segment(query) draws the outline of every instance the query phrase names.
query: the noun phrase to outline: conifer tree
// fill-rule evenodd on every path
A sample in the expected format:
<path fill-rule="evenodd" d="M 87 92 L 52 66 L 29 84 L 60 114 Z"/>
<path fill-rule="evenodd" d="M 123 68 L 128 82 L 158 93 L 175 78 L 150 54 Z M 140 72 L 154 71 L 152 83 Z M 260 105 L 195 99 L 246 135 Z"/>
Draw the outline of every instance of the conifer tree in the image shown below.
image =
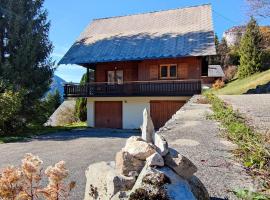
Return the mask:
<path fill-rule="evenodd" d="M 47 12 L 43 7 L 44 0 L 0 0 L 0 77 L 2 90 L 7 88 L 12 91 L 22 93 L 21 104 L 21 108 L 17 116 L 12 119 L 21 120 L 25 126 L 37 115 L 42 113 L 37 113 L 38 109 L 35 109 L 49 87 L 53 73 L 53 64 L 50 58 L 50 54 L 52 50 L 52 45 L 49 40 L 48 35 L 50 24 L 47 19 Z"/>
<path fill-rule="evenodd" d="M 240 64 L 238 72 L 238 76 L 239 78 L 243 78 L 251 75 L 261 70 L 262 64 L 262 49 L 261 45 L 262 37 L 259 27 L 256 21 L 252 16 L 247 26 L 246 31 L 244 35 L 241 40 L 239 52 L 240 56 Z"/>
<path fill-rule="evenodd" d="M 77 116 L 80 120 L 81 121 L 83 122 L 87 120 L 87 98 L 78 98 L 76 101 L 76 112 Z M 80 83 L 82 85 L 86 83 L 87 79 L 87 74 L 85 73 L 82 77 Z"/>

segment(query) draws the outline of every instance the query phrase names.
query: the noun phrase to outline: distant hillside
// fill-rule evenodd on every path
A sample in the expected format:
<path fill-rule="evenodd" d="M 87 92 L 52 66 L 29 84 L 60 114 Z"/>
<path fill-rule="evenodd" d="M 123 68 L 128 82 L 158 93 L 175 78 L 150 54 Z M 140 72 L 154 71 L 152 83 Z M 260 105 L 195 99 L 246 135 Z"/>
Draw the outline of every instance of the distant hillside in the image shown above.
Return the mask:
<path fill-rule="evenodd" d="M 67 82 L 58 76 L 56 75 L 54 75 L 53 80 L 51 84 L 51 85 L 50 89 L 47 94 L 49 93 L 53 93 L 57 90 L 59 91 L 62 97 L 63 97 L 64 94 L 64 90 L 63 85 Z"/>
<path fill-rule="evenodd" d="M 253 75 L 249 77 L 242 79 L 238 79 L 227 84 L 225 87 L 215 91 L 213 90 L 215 94 L 220 95 L 237 95 L 247 93 L 254 93 L 256 92 L 252 90 L 258 87 L 258 91 L 261 88 L 265 88 L 266 90 L 269 86 L 270 78 L 270 68 L 269 70 L 259 73 Z"/>

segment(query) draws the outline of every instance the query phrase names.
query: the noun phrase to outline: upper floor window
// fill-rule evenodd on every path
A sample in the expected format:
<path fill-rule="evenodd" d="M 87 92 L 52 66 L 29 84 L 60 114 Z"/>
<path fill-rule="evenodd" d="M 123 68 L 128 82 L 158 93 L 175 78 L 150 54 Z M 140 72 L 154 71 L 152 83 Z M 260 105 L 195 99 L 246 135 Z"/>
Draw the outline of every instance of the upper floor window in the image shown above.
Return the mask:
<path fill-rule="evenodd" d="M 177 78 L 177 65 L 175 64 L 167 64 L 165 65 L 161 65 L 160 68 L 160 78 L 163 79 L 170 79 Z"/>

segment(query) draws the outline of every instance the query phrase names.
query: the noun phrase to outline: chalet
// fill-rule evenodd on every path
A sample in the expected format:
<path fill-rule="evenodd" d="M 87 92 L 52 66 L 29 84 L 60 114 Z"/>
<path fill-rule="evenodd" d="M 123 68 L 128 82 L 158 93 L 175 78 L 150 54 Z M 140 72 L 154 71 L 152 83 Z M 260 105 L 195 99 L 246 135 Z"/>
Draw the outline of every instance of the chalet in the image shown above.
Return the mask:
<path fill-rule="evenodd" d="M 142 112 L 144 108 L 149 109 L 156 129 L 160 127 L 193 95 L 201 93 L 202 83 L 202 77 L 208 77 L 208 56 L 216 54 L 212 17 L 211 5 L 197 6 L 171 10 L 124 16 L 96 19 L 89 25 L 61 60 L 59 64 L 76 64 L 86 68 L 89 77 L 90 70 L 94 70 L 94 80 L 84 85 L 70 84 L 65 84 L 65 97 L 87 97 L 87 107 L 88 125 L 94 127 L 133 129 L 139 128 L 142 123 Z"/>

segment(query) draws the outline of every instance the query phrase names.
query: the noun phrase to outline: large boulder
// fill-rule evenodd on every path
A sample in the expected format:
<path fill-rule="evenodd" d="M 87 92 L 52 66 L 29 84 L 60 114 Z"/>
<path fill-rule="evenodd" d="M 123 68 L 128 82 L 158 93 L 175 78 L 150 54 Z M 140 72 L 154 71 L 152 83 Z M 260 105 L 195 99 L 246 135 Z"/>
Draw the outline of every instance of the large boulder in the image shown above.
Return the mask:
<path fill-rule="evenodd" d="M 122 175 L 118 173 L 114 170 L 111 171 L 109 171 L 106 177 L 106 178 L 107 196 L 110 198 L 116 194 L 117 193 L 121 191 L 126 191 L 131 190 L 135 183 L 136 179 L 135 177 L 129 177 Z"/>
<path fill-rule="evenodd" d="M 129 173 L 135 172 L 140 173 L 140 172 L 144 166 L 145 165 L 145 161 L 141 160 L 138 159 L 133 156 L 129 153 L 122 150 L 116 154 L 116 170 L 121 174 L 126 175 L 124 176 L 128 176 L 131 174 Z"/>
<path fill-rule="evenodd" d="M 146 165 L 141 172 L 134 186 L 129 194 L 129 200 L 147 199 L 170 200 L 184 200 L 182 199 L 194 200 L 196 199 L 191 190 L 187 181 L 182 178 L 172 171 L 170 168 L 166 167 L 155 169 L 147 165 Z"/>
<path fill-rule="evenodd" d="M 99 162 L 101 163 L 96 163 L 89 166 L 86 172 L 86 179 L 85 200 L 107 199 L 107 184 L 106 180 L 108 173 L 115 170 L 114 167 L 114 162 Z"/>
<path fill-rule="evenodd" d="M 136 158 L 137 159 L 145 161 L 147 157 L 148 157 L 155 153 L 156 151 L 154 146 L 149 143 L 146 142 L 142 140 L 139 139 L 141 138 L 135 137 L 134 136 L 130 138 L 127 141 L 125 146 L 122 150 L 122 151 L 127 152 L 132 156 Z"/>
<path fill-rule="evenodd" d="M 152 143 L 152 136 L 155 132 L 155 131 L 154 127 L 153 122 L 149 113 L 147 109 L 144 109 L 143 114 L 143 123 L 141 127 L 142 135 L 142 139 L 149 143 Z"/>
<path fill-rule="evenodd" d="M 197 171 L 197 168 L 189 159 L 182 155 L 177 152 L 176 150 L 170 149 L 170 153 L 165 156 L 165 165 L 166 165 L 172 169 L 180 176 L 186 179 L 188 179 L 192 177 L 194 173 L 198 172 Z"/>
<path fill-rule="evenodd" d="M 210 198 L 209 194 L 203 183 L 195 176 L 192 176 L 191 178 L 187 180 L 191 188 L 192 193 L 193 193 L 197 200 L 209 200 Z"/>

